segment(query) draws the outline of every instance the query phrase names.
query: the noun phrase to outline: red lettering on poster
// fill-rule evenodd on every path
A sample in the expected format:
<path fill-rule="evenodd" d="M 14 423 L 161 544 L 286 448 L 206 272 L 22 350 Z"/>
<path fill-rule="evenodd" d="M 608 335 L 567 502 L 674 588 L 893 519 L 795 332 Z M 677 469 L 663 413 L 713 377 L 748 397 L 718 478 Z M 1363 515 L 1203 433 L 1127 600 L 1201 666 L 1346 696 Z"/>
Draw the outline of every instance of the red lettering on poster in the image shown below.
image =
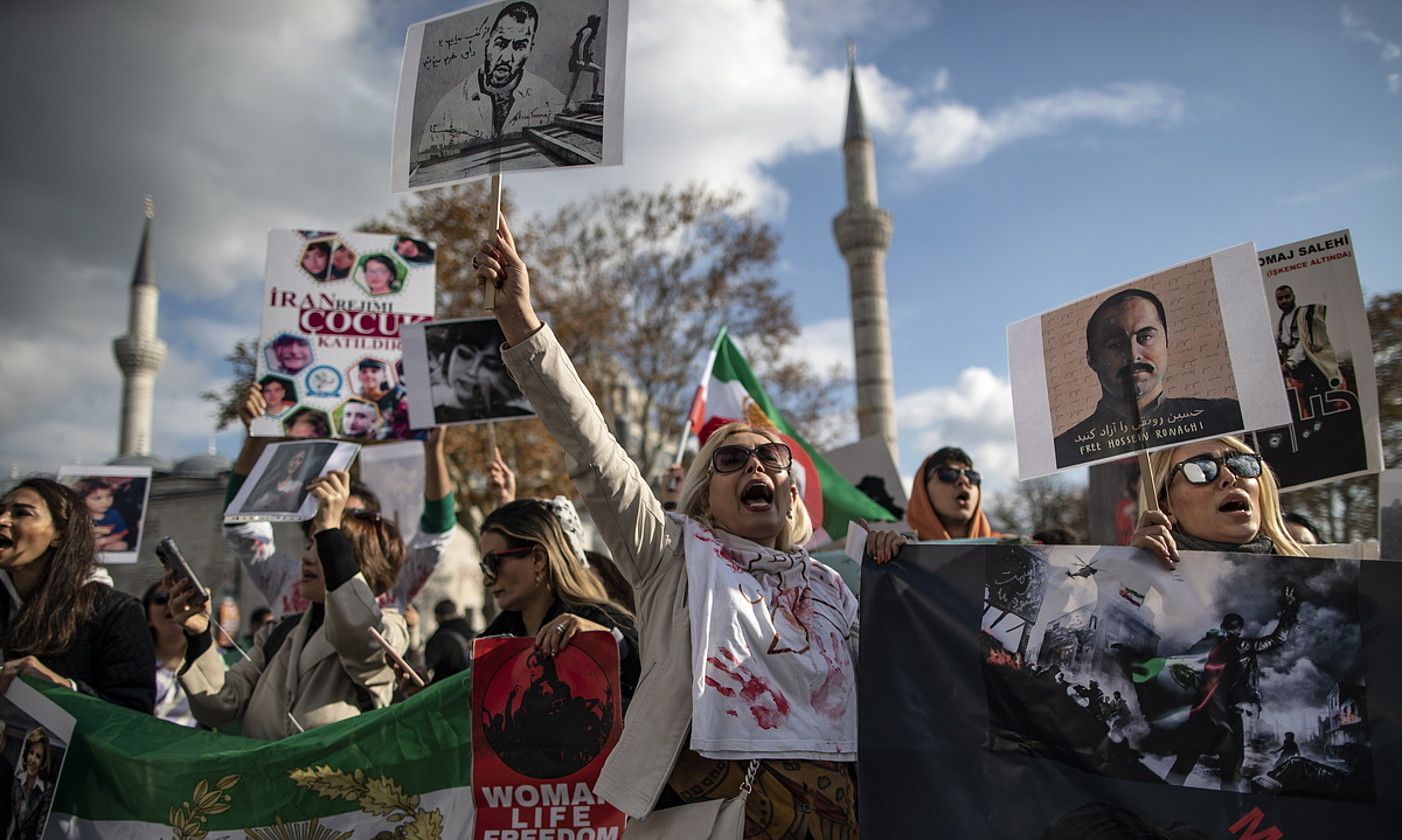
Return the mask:
<path fill-rule="evenodd" d="M 1228 832 L 1234 834 L 1242 833 L 1238 840 L 1279 840 L 1285 835 L 1279 829 L 1272 826 L 1261 831 L 1260 825 L 1266 816 L 1259 807 L 1255 807 L 1230 827 Z"/>
<path fill-rule="evenodd" d="M 303 333 L 315 335 L 344 335 L 378 337 L 397 337 L 401 325 L 432 321 L 431 315 L 383 312 L 361 312 L 337 309 L 301 309 L 299 316 L 299 328 Z"/>

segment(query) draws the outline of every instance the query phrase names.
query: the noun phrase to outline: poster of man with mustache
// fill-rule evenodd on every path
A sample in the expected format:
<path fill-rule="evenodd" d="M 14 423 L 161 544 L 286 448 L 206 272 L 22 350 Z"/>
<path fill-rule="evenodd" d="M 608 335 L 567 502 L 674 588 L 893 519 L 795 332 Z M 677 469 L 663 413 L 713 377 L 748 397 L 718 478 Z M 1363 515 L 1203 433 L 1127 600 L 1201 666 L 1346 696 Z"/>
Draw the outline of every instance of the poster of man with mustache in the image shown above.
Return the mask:
<path fill-rule="evenodd" d="M 1151 274 L 1015 324 L 1008 329 L 1020 476 L 1025 479 L 1072 467 L 1252 428 L 1266 417 L 1288 417 L 1269 324 L 1260 309 L 1254 250 L 1245 244 Z"/>
<path fill-rule="evenodd" d="M 559 167 L 621 163 L 623 74 L 626 0 L 502 0 L 480 4 L 409 27 L 396 116 L 391 185 L 396 192 L 445 185 L 492 174 Z"/>

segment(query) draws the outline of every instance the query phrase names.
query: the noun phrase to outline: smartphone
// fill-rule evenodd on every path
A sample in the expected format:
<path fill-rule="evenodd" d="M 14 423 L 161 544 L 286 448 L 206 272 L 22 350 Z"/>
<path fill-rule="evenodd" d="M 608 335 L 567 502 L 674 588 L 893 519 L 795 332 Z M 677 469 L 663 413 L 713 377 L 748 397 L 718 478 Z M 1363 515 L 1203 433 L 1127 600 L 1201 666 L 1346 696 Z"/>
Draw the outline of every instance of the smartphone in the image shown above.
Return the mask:
<path fill-rule="evenodd" d="M 200 582 L 190 566 L 181 553 L 173 539 L 168 536 L 160 540 L 156 547 L 156 554 L 165 569 L 172 573 L 176 580 L 189 580 L 198 594 L 201 601 L 208 600 L 207 591 Z"/>
<path fill-rule="evenodd" d="M 422 688 L 426 686 L 425 682 L 416 672 L 375 628 L 371 627 L 367 630 L 375 640 L 382 648 L 387 658 L 399 666 L 403 673 L 408 675 L 418 687 Z"/>

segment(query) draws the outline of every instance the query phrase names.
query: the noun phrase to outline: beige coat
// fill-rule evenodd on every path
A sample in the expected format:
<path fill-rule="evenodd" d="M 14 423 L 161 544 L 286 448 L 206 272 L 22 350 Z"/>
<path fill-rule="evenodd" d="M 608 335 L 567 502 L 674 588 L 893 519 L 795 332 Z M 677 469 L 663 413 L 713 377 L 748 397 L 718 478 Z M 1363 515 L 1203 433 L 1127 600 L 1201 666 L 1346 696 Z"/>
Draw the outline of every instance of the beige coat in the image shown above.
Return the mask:
<path fill-rule="evenodd" d="M 681 523 L 668 516 L 631 459 L 612 436 L 594 400 L 547 324 L 530 338 L 504 351 L 502 355 L 519 386 L 565 453 L 570 476 L 581 494 L 619 569 L 634 589 L 640 644 L 641 678 L 626 715 L 623 733 L 601 773 L 594 792 L 634 818 L 643 818 L 653 809 L 685 743 L 691 720 L 691 637 Z"/>
<path fill-rule="evenodd" d="M 360 714 L 360 685 L 376 709 L 389 705 L 396 680 L 383 652 L 367 630 L 372 627 L 380 631 L 398 653 L 407 649 L 408 633 L 403 616 L 394 608 L 379 608 L 364 577 L 359 573 L 326 597 L 324 623 L 308 636 L 310 613 L 306 613 L 268 663 L 263 648 L 275 624 L 262 628 L 248 653 L 250 657 L 226 669 L 217 647 L 211 645 L 183 670 L 179 678 L 188 695 L 192 713 L 201 723 L 218 728 L 240 720 L 244 736 L 272 740 L 297 733 L 287 714 L 289 710 L 303 728 L 307 730 Z"/>

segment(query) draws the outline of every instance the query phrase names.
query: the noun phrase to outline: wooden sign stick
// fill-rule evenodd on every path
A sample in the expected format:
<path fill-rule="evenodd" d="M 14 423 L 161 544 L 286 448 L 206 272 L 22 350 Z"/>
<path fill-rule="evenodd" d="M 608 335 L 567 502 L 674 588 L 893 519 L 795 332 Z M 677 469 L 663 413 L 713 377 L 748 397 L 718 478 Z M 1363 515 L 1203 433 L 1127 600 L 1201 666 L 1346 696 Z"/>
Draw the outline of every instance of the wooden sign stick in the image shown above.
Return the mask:
<path fill-rule="evenodd" d="M 491 219 L 491 230 L 494 235 L 500 220 L 502 189 L 502 177 L 500 173 L 492 174 L 489 203 L 493 208 Z M 489 312 L 494 309 L 495 301 L 495 287 L 493 283 L 484 283 L 483 288 L 484 299 L 483 304 L 484 310 Z"/>
<path fill-rule="evenodd" d="M 1148 453 L 1141 448 L 1137 453 L 1140 476 L 1139 511 L 1159 511 L 1155 481 Z M 1128 363 L 1119 373 L 1123 393 L 1127 401 L 1132 428 L 1131 433 L 1137 436 L 1141 428 L 1142 420 L 1138 404 L 1132 365 Z"/>

